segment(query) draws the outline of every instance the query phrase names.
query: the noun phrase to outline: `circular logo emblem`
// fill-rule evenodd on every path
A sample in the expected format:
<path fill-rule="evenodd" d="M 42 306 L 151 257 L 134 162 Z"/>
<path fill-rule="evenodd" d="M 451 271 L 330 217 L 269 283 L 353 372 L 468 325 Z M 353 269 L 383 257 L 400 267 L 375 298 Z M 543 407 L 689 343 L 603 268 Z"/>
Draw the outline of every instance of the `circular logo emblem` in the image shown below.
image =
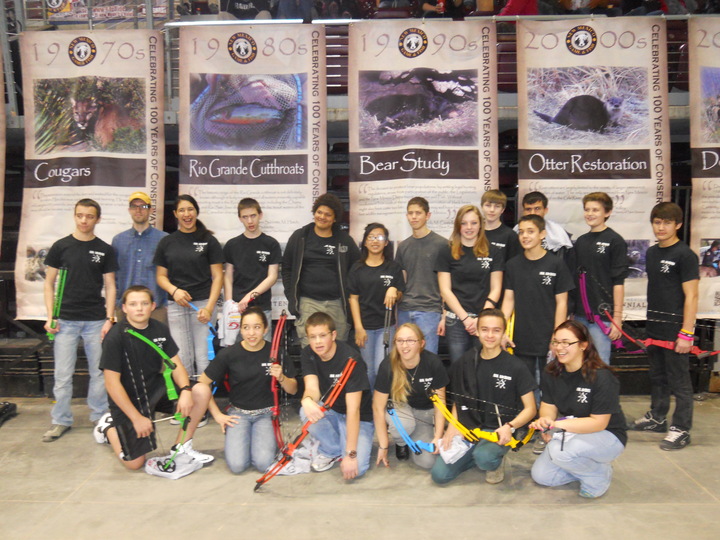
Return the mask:
<path fill-rule="evenodd" d="M 232 35 L 228 41 L 228 51 L 233 60 L 241 64 L 248 64 L 256 58 L 257 54 L 257 45 L 254 39 L 249 35 L 243 32 L 239 32 Z"/>
<path fill-rule="evenodd" d="M 592 27 L 585 25 L 580 25 L 571 29 L 566 36 L 566 45 L 569 51 L 576 55 L 586 55 L 590 53 L 596 48 L 597 42 L 597 35 Z"/>
<path fill-rule="evenodd" d="M 93 61 L 97 54 L 97 49 L 95 43 L 89 37 L 81 36 L 74 39 L 70 44 L 68 48 L 68 53 L 71 61 L 77 66 L 83 67 Z"/>
<path fill-rule="evenodd" d="M 58 13 L 64 10 L 69 4 L 70 0 L 46 0 L 47 10 L 51 13 Z"/>
<path fill-rule="evenodd" d="M 422 30 L 417 28 L 409 28 L 404 31 L 399 38 L 398 43 L 398 48 L 402 55 L 408 58 L 414 58 L 424 53 L 427 48 L 428 40 L 426 33 Z"/>

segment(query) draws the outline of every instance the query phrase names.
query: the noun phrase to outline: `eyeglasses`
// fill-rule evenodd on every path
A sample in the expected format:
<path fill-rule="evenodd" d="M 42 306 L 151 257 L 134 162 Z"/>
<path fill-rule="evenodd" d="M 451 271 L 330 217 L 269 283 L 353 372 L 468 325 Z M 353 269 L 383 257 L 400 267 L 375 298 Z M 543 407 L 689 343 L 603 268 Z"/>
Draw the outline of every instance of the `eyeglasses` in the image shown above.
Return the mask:
<path fill-rule="evenodd" d="M 412 345 L 416 344 L 420 340 L 414 339 L 395 339 L 395 343 L 398 345 L 403 345 L 407 344 L 408 345 Z"/>
<path fill-rule="evenodd" d="M 553 347 L 561 348 L 566 349 L 575 344 L 579 343 L 579 340 L 571 342 L 565 341 L 563 341 L 551 340 L 550 345 Z"/>
<path fill-rule="evenodd" d="M 372 241 L 382 241 L 380 242 L 387 240 L 387 237 L 384 235 L 369 235 L 367 238 L 367 240 Z"/>
<path fill-rule="evenodd" d="M 145 210 L 150 208 L 150 205 L 145 204 L 139 205 L 132 205 L 132 204 L 128 207 L 132 210 L 136 210 L 141 209 Z"/>

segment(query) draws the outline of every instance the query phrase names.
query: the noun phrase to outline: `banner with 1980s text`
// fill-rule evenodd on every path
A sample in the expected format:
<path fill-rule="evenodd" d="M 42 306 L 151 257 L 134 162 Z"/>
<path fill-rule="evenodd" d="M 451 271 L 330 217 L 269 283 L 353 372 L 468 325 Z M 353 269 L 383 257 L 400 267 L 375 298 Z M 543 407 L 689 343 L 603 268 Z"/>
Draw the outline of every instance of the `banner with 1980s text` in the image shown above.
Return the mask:
<path fill-rule="evenodd" d="M 21 56 L 23 67 L 26 159 L 23 201 L 15 270 L 18 319 L 44 319 L 43 284 L 45 276 L 44 259 L 51 244 L 74 231 L 73 211 L 75 203 L 82 198 L 94 198 L 102 207 L 102 217 L 94 233 L 109 244 L 113 236 L 132 225 L 128 212 L 128 197 L 135 191 L 144 191 L 150 196 L 155 206 L 150 218 L 153 225 L 163 221 L 165 162 L 163 111 L 164 107 L 163 39 L 160 32 L 147 30 L 127 31 L 82 31 L 26 32 L 21 37 Z"/>
<path fill-rule="evenodd" d="M 464 22 L 405 20 L 377 20 L 354 23 L 350 25 L 349 110 L 351 233 L 358 240 L 365 226 L 373 221 L 383 223 L 390 231 L 392 240 L 400 240 L 411 232 L 405 217 L 407 200 L 420 195 L 428 200 L 432 214 L 431 228 L 443 235 L 449 235 L 457 209 L 464 204 L 479 204 L 482 193 L 498 186 L 496 38 L 495 26 L 492 20 L 478 20 Z"/>
<path fill-rule="evenodd" d="M 670 199 L 669 119 L 667 101 L 666 31 L 664 19 L 648 17 L 603 19 L 576 19 L 556 21 L 521 21 L 517 24 L 519 139 L 519 202 L 527 192 L 542 191 L 549 199 L 549 218 L 560 223 L 576 238 L 590 229 L 584 222 L 582 199 L 585 194 L 598 191 L 606 192 L 614 200 L 614 210 L 608 224 L 627 240 L 631 272 L 625 284 L 625 312 L 644 319 L 646 306 L 645 252 L 654 240 L 648 216 L 654 204 Z"/>

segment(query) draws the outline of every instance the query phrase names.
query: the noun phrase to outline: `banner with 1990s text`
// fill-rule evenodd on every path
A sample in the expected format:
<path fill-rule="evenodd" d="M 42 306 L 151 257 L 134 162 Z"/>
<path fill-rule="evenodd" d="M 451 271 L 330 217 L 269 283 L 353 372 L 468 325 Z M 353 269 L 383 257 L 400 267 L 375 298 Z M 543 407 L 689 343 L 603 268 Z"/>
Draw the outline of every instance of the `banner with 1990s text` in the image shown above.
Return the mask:
<path fill-rule="evenodd" d="M 527 192 L 542 191 L 549 199 L 549 219 L 559 222 L 575 238 L 589 230 L 584 221 L 582 199 L 586 193 L 601 191 L 611 195 L 615 208 L 608 225 L 625 237 L 632 272 L 625 284 L 625 312 L 644 319 L 646 306 L 645 252 L 654 240 L 648 216 L 654 204 L 670 199 L 669 119 L 667 101 L 666 31 L 664 19 L 647 17 L 605 19 L 576 19 L 556 21 L 521 21 L 517 24 L 519 139 L 519 202 Z"/>
<path fill-rule="evenodd" d="M 18 319 L 44 319 L 46 315 L 43 299 L 44 259 L 51 244 L 74 231 L 73 211 L 75 203 L 82 198 L 94 198 L 102 207 L 102 217 L 94 233 L 109 244 L 113 236 L 132 225 L 128 212 L 128 197 L 135 191 L 144 191 L 150 196 L 155 207 L 150 218 L 152 224 L 162 224 L 165 180 L 163 39 L 159 31 L 134 30 L 130 31 L 82 31 L 26 32 L 21 37 L 21 56 L 23 67 L 26 159 L 23 201 L 15 270 Z"/>
<path fill-rule="evenodd" d="M 432 214 L 431 228 L 444 236 L 449 236 L 457 209 L 464 204 L 479 204 L 482 193 L 498 186 L 496 38 L 495 26 L 492 20 L 478 20 L 464 22 L 405 20 L 377 20 L 354 23 L 350 25 L 349 111 L 351 234 L 359 239 L 365 226 L 373 221 L 383 223 L 390 231 L 392 240 L 400 240 L 411 232 L 405 217 L 407 200 L 420 195 L 428 200 Z"/>

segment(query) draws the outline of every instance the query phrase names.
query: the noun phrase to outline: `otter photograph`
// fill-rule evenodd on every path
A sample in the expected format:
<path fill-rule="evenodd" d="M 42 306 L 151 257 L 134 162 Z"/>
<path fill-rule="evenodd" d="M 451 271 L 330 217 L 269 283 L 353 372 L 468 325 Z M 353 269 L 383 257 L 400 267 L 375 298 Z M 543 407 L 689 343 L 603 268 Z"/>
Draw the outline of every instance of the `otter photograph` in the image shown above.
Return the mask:
<path fill-rule="evenodd" d="M 229 150 L 242 151 L 297 150 L 307 148 L 307 132 L 306 73 L 280 75 L 190 74 L 190 150 Z"/>
<path fill-rule="evenodd" d="M 710 67 L 702 67 L 700 72 L 701 82 L 701 97 L 702 101 L 701 112 L 701 119 L 702 139 L 707 143 L 712 143 L 716 144 L 720 143 L 720 68 Z"/>
<path fill-rule="evenodd" d="M 530 142 L 534 144 L 583 147 L 589 145 L 600 145 L 611 147 L 625 144 L 642 145 L 650 143 L 649 106 L 646 68 L 633 67 L 584 66 L 580 67 L 528 69 L 528 132 Z"/>
<path fill-rule="evenodd" d="M 71 152 L 146 153 L 146 127 L 145 78 L 78 77 L 59 79 L 39 79 L 34 81 L 35 151 L 38 155 L 56 152 Z"/>
<path fill-rule="evenodd" d="M 454 146 L 475 146 L 478 142 L 478 111 L 477 70 L 440 71 L 428 68 L 417 68 L 406 71 L 364 71 L 359 74 L 359 97 L 360 105 L 359 118 L 360 144 L 362 148 L 415 145 Z"/>

